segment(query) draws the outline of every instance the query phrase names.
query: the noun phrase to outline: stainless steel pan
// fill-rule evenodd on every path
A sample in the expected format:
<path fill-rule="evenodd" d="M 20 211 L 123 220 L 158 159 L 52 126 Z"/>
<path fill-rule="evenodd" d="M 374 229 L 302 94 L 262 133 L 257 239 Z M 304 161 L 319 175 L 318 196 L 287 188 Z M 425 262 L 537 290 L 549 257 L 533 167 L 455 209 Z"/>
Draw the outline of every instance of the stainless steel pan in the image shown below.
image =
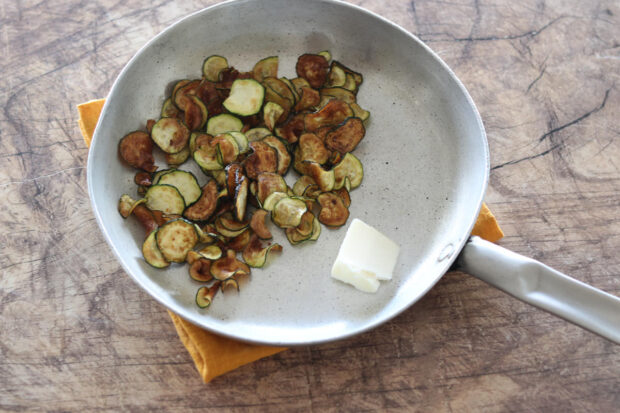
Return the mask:
<path fill-rule="evenodd" d="M 90 151 L 88 167 L 88 187 L 94 211 L 104 235 L 127 273 L 157 300 L 187 320 L 219 334 L 251 342 L 286 346 L 318 343 L 347 337 L 373 328 L 410 307 L 426 293 L 455 262 L 465 270 L 523 300 L 554 313 L 614 341 L 620 342 L 620 299 L 580 283 L 545 266 L 478 239 L 468 240 L 486 189 L 489 170 L 489 152 L 482 122 L 466 89 L 438 56 L 412 35 L 387 20 L 355 6 L 334 1 L 276 0 L 244 0 L 219 4 L 185 18 L 158 35 L 133 57 L 116 81 L 108 97 Z M 202 60 L 210 54 L 225 55 L 233 66 L 246 71 L 261 57 L 280 55 L 280 74 L 294 78 L 294 64 L 299 54 L 329 49 L 335 58 L 363 73 L 365 80 L 357 100 L 372 113 L 366 137 L 355 152 L 364 162 L 365 176 L 362 186 L 352 193 L 351 217 L 357 217 L 381 230 L 401 245 L 401 254 L 392 282 L 384 283 L 377 294 L 366 294 L 331 279 L 329 273 L 346 230 L 324 230 L 318 243 L 293 248 L 283 239 L 284 253 L 265 269 L 253 271 L 252 279 L 239 294 L 219 294 L 209 310 L 199 310 L 193 302 L 197 285 L 190 281 L 184 265 L 161 271 L 147 266 L 140 254 L 143 231 L 134 220 L 123 220 L 115 209 L 120 193 L 134 193 L 133 171 L 119 163 L 116 144 L 125 133 L 143 127 L 145 120 L 158 115 L 167 85 L 175 79 L 199 77 Z"/>

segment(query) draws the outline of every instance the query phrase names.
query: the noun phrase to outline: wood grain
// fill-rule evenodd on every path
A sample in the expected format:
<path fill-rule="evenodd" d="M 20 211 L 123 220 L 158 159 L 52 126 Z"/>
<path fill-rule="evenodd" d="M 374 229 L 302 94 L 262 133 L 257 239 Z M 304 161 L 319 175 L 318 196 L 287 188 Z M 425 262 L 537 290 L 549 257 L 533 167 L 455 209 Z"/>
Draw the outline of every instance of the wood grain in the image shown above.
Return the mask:
<path fill-rule="evenodd" d="M 77 128 L 76 103 L 104 96 L 124 64 L 147 40 L 174 21 L 214 1 L 23 1 L 0 2 L 0 198 L 4 200 L 0 213 L 0 411 L 181 411 L 211 409 L 238 411 L 358 411 L 362 410 L 453 411 L 616 411 L 620 405 L 620 347 L 510 297 L 473 278 L 457 272 L 448 273 L 419 303 L 391 322 L 358 337 L 326 345 L 293 349 L 238 369 L 205 386 L 201 382 L 164 309 L 142 291 L 124 274 L 98 231 L 87 197 L 85 170 L 87 151 Z M 352 1 L 398 23 L 424 40 L 452 67 L 474 97 L 486 125 L 492 157 L 492 169 L 487 201 L 507 234 L 501 245 L 539 260 L 610 293 L 620 296 L 620 90 L 620 8 L 617 1 L 444 1 Z"/>

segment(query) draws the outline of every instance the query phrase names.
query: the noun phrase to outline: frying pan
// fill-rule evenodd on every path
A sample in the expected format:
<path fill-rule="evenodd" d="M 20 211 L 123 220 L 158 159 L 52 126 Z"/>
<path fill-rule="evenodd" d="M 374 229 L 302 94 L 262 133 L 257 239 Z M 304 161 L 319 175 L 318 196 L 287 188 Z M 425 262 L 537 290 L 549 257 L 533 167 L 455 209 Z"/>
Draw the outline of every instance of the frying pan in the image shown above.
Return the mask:
<path fill-rule="evenodd" d="M 536 262 L 469 235 L 480 209 L 489 174 L 489 154 L 484 128 L 474 103 L 460 81 L 437 55 L 410 33 L 379 16 L 350 4 L 326 0 L 242 0 L 219 4 L 184 18 L 155 37 L 130 60 L 112 87 L 100 119 L 89 154 L 88 189 L 96 218 L 104 235 L 126 272 L 150 295 L 183 318 L 216 333 L 248 342 L 285 346 L 314 344 L 349 337 L 377 326 L 405 310 L 421 298 L 453 264 L 511 294 L 619 343 L 620 339 L 620 300 L 568 277 Z M 278 233 L 275 240 L 285 246 L 284 253 L 263 269 L 253 270 L 251 280 L 237 293 L 219 294 L 208 310 L 200 310 L 193 302 L 198 285 L 188 279 L 187 266 L 175 265 L 163 271 L 146 265 L 139 250 L 145 234 L 134 219 L 123 220 L 117 211 L 117 201 L 122 193 L 135 194 L 132 169 L 122 165 L 116 152 L 119 139 L 130 131 L 143 128 L 146 119 L 158 117 L 160 107 L 174 80 L 199 77 L 203 58 L 213 54 L 225 55 L 238 70 L 250 70 L 257 60 L 272 55 L 280 56 L 280 76 L 295 77 L 294 68 L 299 54 L 329 50 L 335 59 L 364 74 L 364 80 L 357 101 L 372 113 L 365 138 L 354 152 L 364 163 L 365 175 L 362 185 L 352 193 L 351 218 L 357 217 L 382 231 L 402 247 L 393 280 L 383 283 L 377 294 L 365 294 L 330 278 L 330 269 L 347 229 L 324 230 L 317 242 L 293 247 Z M 208 179 L 189 163 L 181 168 L 195 172 L 202 186 Z"/>

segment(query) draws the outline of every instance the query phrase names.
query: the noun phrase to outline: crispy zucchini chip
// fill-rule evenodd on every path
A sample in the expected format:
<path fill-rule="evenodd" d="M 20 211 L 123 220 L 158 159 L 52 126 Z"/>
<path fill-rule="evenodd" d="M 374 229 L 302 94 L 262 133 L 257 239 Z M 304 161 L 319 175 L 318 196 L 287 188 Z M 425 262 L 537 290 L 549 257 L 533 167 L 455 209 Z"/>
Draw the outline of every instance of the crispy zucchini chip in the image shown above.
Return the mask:
<path fill-rule="evenodd" d="M 321 88 L 325 83 L 327 79 L 329 64 L 325 57 L 321 55 L 311 54 L 304 54 L 299 57 L 296 66 L 296 72 L 298 76 L 306 79 L 312 88 L 317 89 Z"/>
<path fill-rule="evenodd" d="M 189 270 L 189 274 L 191 278 L 195 281 L 203 283 L 209 282 L 213 280 L 213 277 L 210 272 L 211 262 L 210 260 L 203 258 L 199 258 L 190 264 Z"/>
<path fill-rule="evenodd" d="M 191 251 L 198 242 L 198 236 L 193 224 L 186 220 L 181 218 L 168 222 L 159 228 L 156 233 L 157 246 L 166 260 L 173 262 L 184 262 L 189 251 Z"/>
<path fill-rule="evenodd" d="M 130 166 L 150 172 L 154 172 L 157 168 L 154 164 L 154 158 L 152 153 L 153 147 L 151 139 L 147 133 L 139 131 L 135 131 L 124 136 L 119 143 L 119 152 L 122 159 Z"/>
<path fill-rule="evenodd" d="M 259 238 L 264 240 L 269 239 L 273 237 L 266 224 L 266 218 L 269 212 L 263 209 L 259 209 L 254 212 L 250 221 L 250 227 Z"/>
<path fill-rule="evenodd" d="M 210 306 L 215 295 L 220 287 L 221 281 L 216 281 L 213 285 L 209 287 L 205 286 L 199 288 L 197 291 L 195 300 L 198 307 L 202 308 L 206 308 Z"/>
<path fill-rule="evenodd" d="M 185 209 L 183 213 L 184 217 L 193 221 L 206 221 L 211 217 L 218 204 L 218 191 L 216 182 L 214 180 L 210 180 L 207 184 L 203 186 L 201 194 L 197 201 Z"/>
<path fill-rule="evenodd" d="M 325 225 L 332 227 L 338 227 L 345 224 L 349 216 L 349 211 L 341 197 L 331 192 L 324 192 L 317 197 L 317 200 L 321 208 L 318 217 L 319 221 Z"/>
<path fill-rule="evenodd" d="M 275 243 L 270 245 L 266 247 L 263 246 L 261 241 L 257 235 L 253 235 L 250 240 L 249 244 L 245 248 L 242 255 L 245 263 L 251 267 L 260 268 L 264 266 L 266 262 L 268 255 L 270 251 L 275 251 L 279 252 L 282 251 L 282 245 Z"/>
<path fill-rule="evenodd" d="M 331 150 L 340 152 L 341 153 L 346 153 L 354 150 L 365 135 L 365 129 L 362 121 L 360 118 L 353 117 L 349 118 L 339 126 L 328 133 L 325 139 L 325 146 Z"/>
<path fill-rule="evenodd" d="M 227 252 L 226 256 L 215 261 L 211 265 L 211 275 L 218 280 L 225 280 L 233 276 L 238 273 L 250 274 L 250 268 L 243 262 L 237 259 L 235 251 L 230 248 Z"/>

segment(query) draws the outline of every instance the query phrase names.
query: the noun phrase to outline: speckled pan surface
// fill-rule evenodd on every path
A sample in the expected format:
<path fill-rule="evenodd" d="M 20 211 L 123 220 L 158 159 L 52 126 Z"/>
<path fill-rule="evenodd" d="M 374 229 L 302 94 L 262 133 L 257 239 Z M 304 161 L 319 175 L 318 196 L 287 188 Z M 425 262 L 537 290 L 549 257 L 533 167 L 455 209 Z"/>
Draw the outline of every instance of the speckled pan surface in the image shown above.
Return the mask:
<path fill-rule="evenodd" d="M 411 306 L 429 290 L 449 267 L 473 227 L 486 187 L 489 161 L 486 139 L 480 118 L 467 92 L 445 64 L 429 49 L 410 34 L 378 16 L 351 5 L 329 1 L 249 0 L 224 3 L 189 16 L 161 33 L 136 54 L 117 79 L 108 98 L 88 156 L 88 187 L 95 214 L 105 236 L 127 273 L 154 298 L 184 318 L 211 331 L 246 341 L 278 345 L 303 345 L 339 339 L 368 330 L 384 322 Z M 351 219 L 357 217 L 380 230 L 402 246 L 393 281 L 383 283 L 377 294 L 365 294 L 330 278 L 330 269 L 346 231 L 324 229 L 318 242 L 293 248 L 277 229 L 273 230 L 285 250 L 264 269 L 253 270 L 251 280 L 239 293 L 219 294 L 209 310 L 199 310 L 193 301 L 198 285 L 188 279 L 187 266 L 175 265 L 165 270 L 152 269 L 143 261 L 140 249 L 144 232 L 133 219 L 123 220 L 117 212 L 117 201 L 122 192 L 135 195 L 134 170 L 121 164 L 117 154 L 117 142 L 129 131 L 143 128 L 146 119 L 157 117 L 170 83 L 177 79 L 199 77 L 202 60 L 212 54 L 226 55 L 230 64 L 241 70 L 249 70 L 258 59 L 272 55 L 280 56 L 280 76 L 295 77 L 294 66 L 298 55 L 329 49 L 334 58 L 363 73 L 365 79 L 357 101 L 372 114 L 365 138 L 355 152 L 364 164 L 365 176 L 362 185 L 352 192 Z M 201 185 L 208 179 L 197 172 Z M 196 170 L 185 164 L 182 169 Z"/>

